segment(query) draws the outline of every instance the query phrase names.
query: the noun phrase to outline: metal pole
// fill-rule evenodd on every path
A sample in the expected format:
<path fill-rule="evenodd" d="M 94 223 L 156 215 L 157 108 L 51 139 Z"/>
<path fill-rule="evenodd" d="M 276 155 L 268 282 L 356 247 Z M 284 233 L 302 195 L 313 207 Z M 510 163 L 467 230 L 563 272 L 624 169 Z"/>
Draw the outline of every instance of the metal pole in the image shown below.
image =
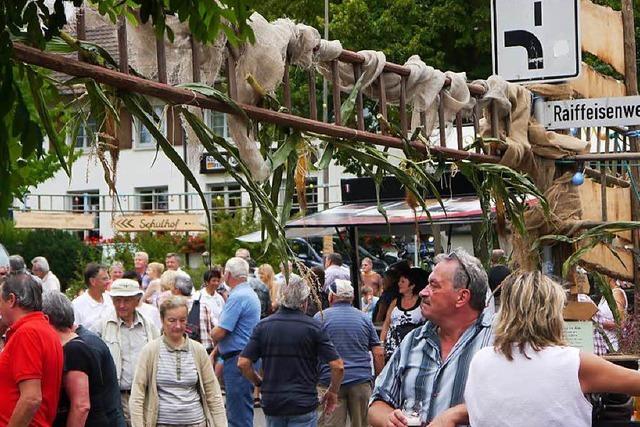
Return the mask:
<path fill-rule="evenodd" d="M 359 309 L 361 308 L 360 289 L 360 278 L 359 261 L 358 230 L 356 226 L 348 227 L 348 235 L 351 246 L 351 252 L 350 256 L 351 260 L 351 277 L 354 290 L 354 297 L 353 306 Z"/>
<path fill-rule="evenodd" d="M 323 181 L 324 185 L 323 190 L 323 209 L 329 209 L 329 181 L 330 177 L 329 173 L 330 163 L 323 171 Z M 323 77 L 323 93 L 322 97 L 323 119 L 323 123 L 328 123 L 328 86 L 327 79 Z M 329 35 L 329 0 L 324 0 L 324 39 L 328 41 Z"/>

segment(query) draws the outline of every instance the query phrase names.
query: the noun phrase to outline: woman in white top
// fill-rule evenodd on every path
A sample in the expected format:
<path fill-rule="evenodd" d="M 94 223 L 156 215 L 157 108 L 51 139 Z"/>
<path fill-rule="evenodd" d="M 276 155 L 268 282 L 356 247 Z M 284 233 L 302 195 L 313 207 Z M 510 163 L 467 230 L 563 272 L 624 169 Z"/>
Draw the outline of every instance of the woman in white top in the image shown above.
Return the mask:
<path fill-rule="evenodd" d="M 433 421 L 432 426 L 450 426 L 469 423 L 475 427 L 496 426 L 511 426 L 546 427 L 551 426 L 576 427 L 591 426 L 591 404 L 584 398 L 584 393 L 599 393 L 606 392 L 636 395 L 640 392 L 640 373 L 614 365 L 595 355 L 581 352 L 577 349 L 566 346 L 563 335 L 564 322 L 562 315 L 566 297 L 562 287 L 538 271 L 532 272 L 516 272 L 504 280 L 502 287 L 501 304 L 496 326 L 494 347 L 487 347 L 476 353 L 470 365 L 465 392 L 465 404 L 450 409 Z"/>

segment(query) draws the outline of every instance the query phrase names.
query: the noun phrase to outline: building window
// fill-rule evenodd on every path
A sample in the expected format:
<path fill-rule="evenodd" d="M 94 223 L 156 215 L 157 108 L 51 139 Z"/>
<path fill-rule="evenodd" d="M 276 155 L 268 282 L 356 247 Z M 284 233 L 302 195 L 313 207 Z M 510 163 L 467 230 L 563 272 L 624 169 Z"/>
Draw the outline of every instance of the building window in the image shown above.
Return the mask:
<path fill-rule="evenodd" d="M 156 212 L 168 212 L 168 187 L 156 187 L 152 188 L 138 189 L 137 192 L 139 195 L 139 211 Z"/>
<path fill-rule="evenodd" d="M 137 117 L 134 121 L 135 144 L 137 148 L 146 148 L 155 147 L 155 139 L 147 127 L 142 124 Z M 166 136 L 166 121 L 164 115 L 164 107 L 160 105 L 153 106 L 153 108 L 156 115 L 160 118 L 160 122 L 156 123 L 159 130 Z"/>
<path fill-rule="evenodd" d="M 241 197 L 242 192 L 239 184 L 233 183 L 235 184 L 214 184 L 209 187 L 211 202 L 211 207 L 216 211 L 221 211 L 229 213 L 234 213 L 242 206 Z"/>
<path fill-rule="evenodd" d="M 99 192 L 96 190 L 92 190 L 80 193 L 69 193 L 70 206 L 70 210 L 75 213 L 94 213 L 95 217 L 94 222 L 94 227 L 92 230 L 80 231 L 75 232 L 79 238 L 84 240 L 88 238 L 100 238 L 100 224 L 99 220 L 100 202 Z"/>
<path fill-rule="evenodd" d="M 93 144 L 93 143 L 97 138 L 97 127 L 96 122 L 94 118 L 90 118 L 85 122 L 80 124 L 78 128 L 78 132 L 76 136 L 75 144 L 75 148 L 82 149 L 90 148 Z"/>
<path fill-rule="evenodd" d="M 211 129 L 213 133 L 224 138 L 229 138 L 229 131 L 227 118 L 227 114 L 212 110 L 207 110 L 205 119 L 207 126 Z"/>
<path fill-rule="evenodd" d="M 307 203 L 306 214 L 316 213 L 318 210 L 318 196 L 317 177 L 310 177 L 306 179 L 306 201 Z M 299 205 L 297 193 L 294 193 L 292 210 L 291 211 L 291 215 L 294 215 L 300 212 L 300 207 Z"/>

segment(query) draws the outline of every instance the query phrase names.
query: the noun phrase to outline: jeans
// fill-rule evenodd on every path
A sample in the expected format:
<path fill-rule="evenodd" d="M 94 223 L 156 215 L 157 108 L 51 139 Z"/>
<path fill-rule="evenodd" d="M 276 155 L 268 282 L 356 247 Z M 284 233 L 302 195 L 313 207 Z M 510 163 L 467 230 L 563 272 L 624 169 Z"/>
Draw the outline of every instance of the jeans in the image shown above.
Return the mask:
<path fill-rule="evenodd" d="M 242 375 L 237 366 L 238 356 L 235 356 L 224 361 L 223 368 L 223 376 L 225 385 L 226 399 L 226 413 L 229 427 L 253 427 L 253 418 L 254 414 L 253 403 L 253 384 Z"/>
<path fill-rule="evenodd" d="M 312 411 L 306 414 L 291 416 L 266 416 L 266 421 L 267 427 L 317 427 L 317 411 Z"/>

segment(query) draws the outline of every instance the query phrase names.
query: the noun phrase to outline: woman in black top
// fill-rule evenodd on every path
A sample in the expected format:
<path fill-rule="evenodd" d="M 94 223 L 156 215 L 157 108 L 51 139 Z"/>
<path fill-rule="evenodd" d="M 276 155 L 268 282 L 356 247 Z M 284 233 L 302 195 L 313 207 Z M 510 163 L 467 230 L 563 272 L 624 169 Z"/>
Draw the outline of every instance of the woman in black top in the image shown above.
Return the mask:
<path fill-rule="evenodd" d="M 72 306 L 65 303 L 66 296 L 56 290 L 43 294 L 43 311 L 48 317 L 50 323 L 57 331 L 63 346 L 64 361 L 63 370 L 63 380 L 57 414 L 53 427 L 80 427 L 85 426 L 108 427 L 110 424 L 106 415 L 103 403 L 100 398 L 103 392 L 102 375 L 97 357 L 87 344 L 74 332 L 73 324 L 74 318 Z"/>
<path fill-rule="evenodd" d="M 421 301 L 419 294 L 426 285 L 428 280 L 428 273 L 420 268 L 415 267 L 400 274 L 399 287 L 399 294 L 396 300 L 392 302 L 388 309 L 386 319 L 382 329 L 380 339 L 384 343 L 385 355 L 386 360 L 389 360 L 393 353 L 400 344 L 405 336 L 414 329 L 422 325 L 425 320 L 423 317 L 420 306 Z"/>

